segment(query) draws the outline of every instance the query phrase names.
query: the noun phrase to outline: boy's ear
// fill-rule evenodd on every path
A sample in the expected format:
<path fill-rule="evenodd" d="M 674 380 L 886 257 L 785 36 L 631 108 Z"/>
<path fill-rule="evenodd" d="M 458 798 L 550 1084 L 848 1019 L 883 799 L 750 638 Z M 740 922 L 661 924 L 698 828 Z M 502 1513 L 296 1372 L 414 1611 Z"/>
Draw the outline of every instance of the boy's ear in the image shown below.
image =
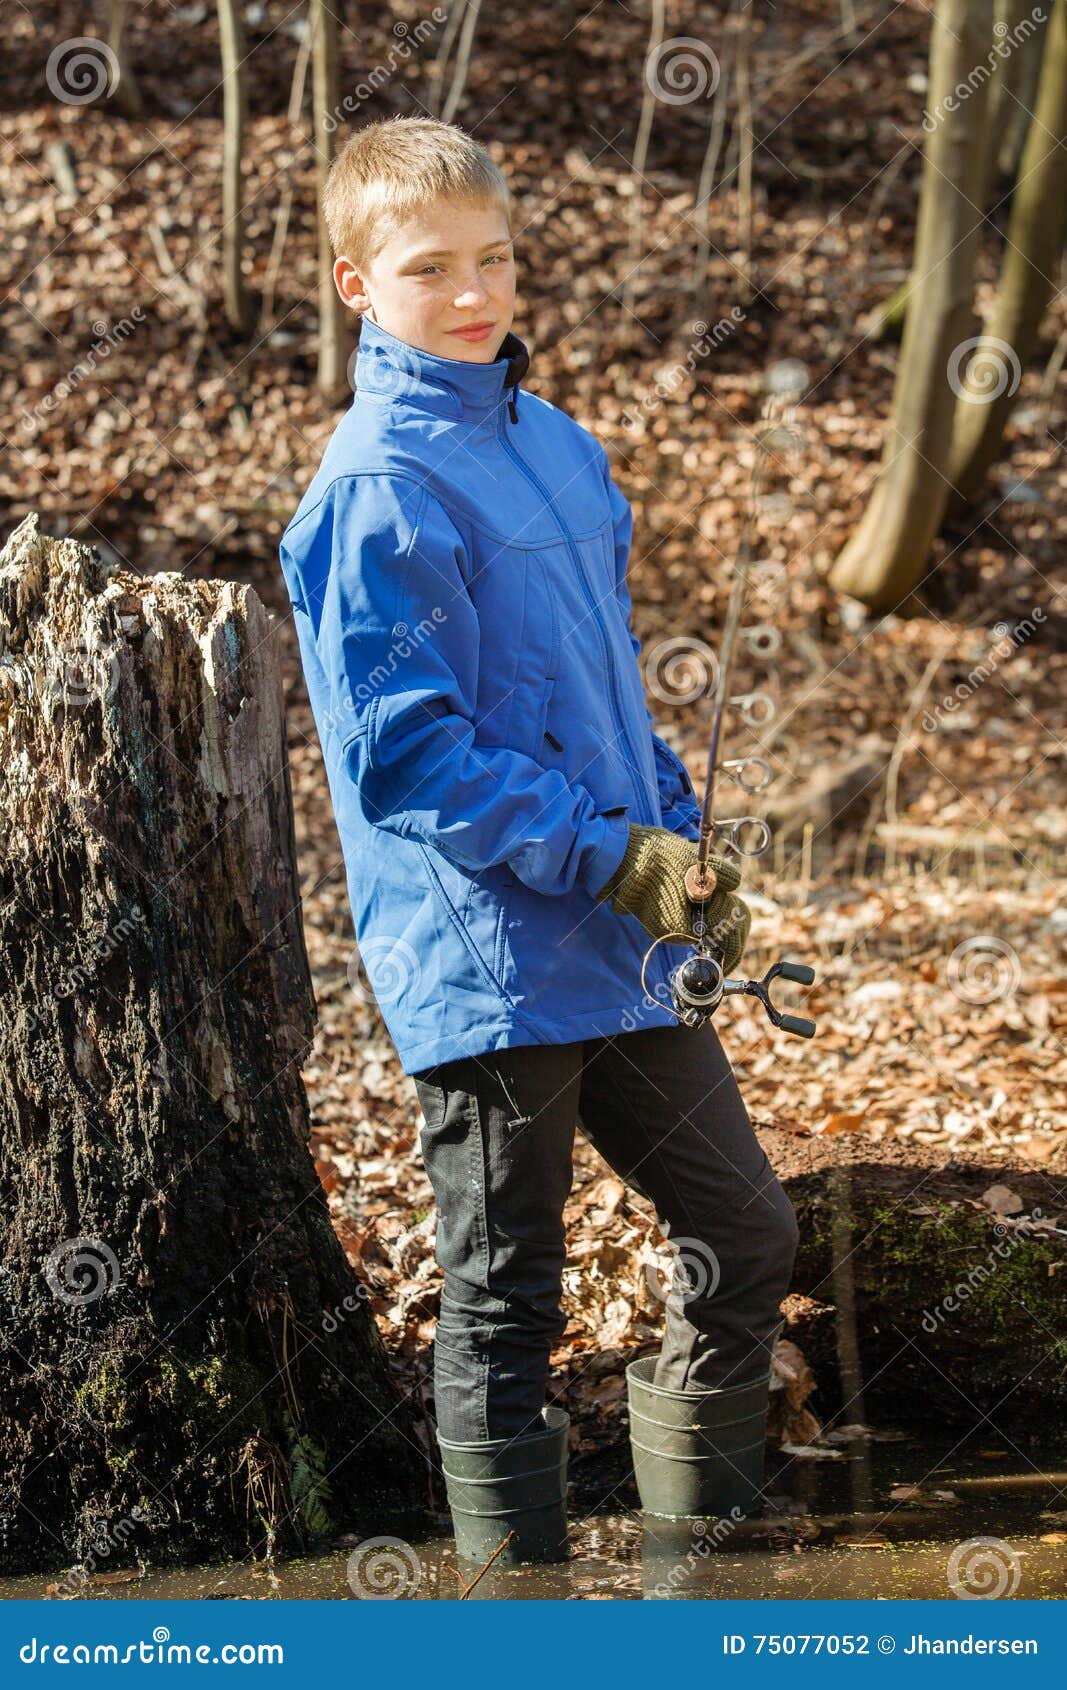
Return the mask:
<path fill-rule="evenodd" d="M 334 261 L 332 273 L 335 286 L 344 304 L 357 311 L 362 311 L 368 308 L 371 302 L 370 297 L 366 290 L 365 278 L 361 276 L 348 258 L 340 257 Z"/>

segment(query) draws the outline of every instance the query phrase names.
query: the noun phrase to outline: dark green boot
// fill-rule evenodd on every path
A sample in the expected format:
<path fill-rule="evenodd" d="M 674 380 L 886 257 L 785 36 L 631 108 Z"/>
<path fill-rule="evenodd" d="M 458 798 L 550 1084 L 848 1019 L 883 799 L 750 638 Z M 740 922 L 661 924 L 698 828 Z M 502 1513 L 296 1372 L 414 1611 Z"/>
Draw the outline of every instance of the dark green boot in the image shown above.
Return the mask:
<path fill-rule="evenodd" d="M 630 1422 L 630 1438 L 641 1508 L 651 1515 L 668 1518 L 725 1517 L 737 1508 L 743 1516 L 757 1513 L 762 1505 L 769 1374 L 731 1388 L 677 1390 L 658 1388 L 652 1382 L 658 1357 L 637 1359 L 626 1368 Z"/>
<path fill-rule="evenodd" d="M 493 1563 L 494 1568 L 530 1562 L 558 1562 L 568 1558 L 566 1499 L 569 1415 L 555 1405 L 544 1408 L 545 1430 L 517 1438 L 472 1442 L 451 1442 L 438 1436 L 448 1500 L 453 1519 L 458 1557 L 484 1564 L 512 1530 L 516 1534 Z"/>

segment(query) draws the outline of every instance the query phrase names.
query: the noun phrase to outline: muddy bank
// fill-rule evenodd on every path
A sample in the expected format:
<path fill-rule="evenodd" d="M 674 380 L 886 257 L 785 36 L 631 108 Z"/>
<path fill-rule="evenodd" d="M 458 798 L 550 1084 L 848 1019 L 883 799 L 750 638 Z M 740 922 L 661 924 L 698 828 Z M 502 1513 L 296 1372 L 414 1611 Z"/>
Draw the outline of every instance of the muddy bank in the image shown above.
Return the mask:
<path fill-rule="evenodd" d="M 823 1419 L 840 1412 L 853 1421 L 869 1417 L 916 1424 L 935 1412 L 943 1422 L 971 1427 L 987 1414 L 993 1426 L 1024 1436 L 1026 1429 L 1067 1423 L 1067 1172 L 1061 1168 L 1024 1168 L 892 1141 L 880 1146 L 844 1134 L 817 1140 L 765 1127 L 759 1136 L 798 1213 L 801 1239 L 787 1314 L 789 1336 L 798 1344 L 816 1375 L 819 1389 L 809 1406 Z"/>

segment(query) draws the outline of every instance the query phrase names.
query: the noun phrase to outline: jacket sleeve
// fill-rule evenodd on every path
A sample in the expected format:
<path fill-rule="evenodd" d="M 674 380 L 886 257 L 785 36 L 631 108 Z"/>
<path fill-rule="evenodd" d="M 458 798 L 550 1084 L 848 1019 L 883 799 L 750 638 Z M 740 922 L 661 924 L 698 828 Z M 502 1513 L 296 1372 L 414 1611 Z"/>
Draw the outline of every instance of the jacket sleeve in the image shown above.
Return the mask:
<path fill-rule="evenodd" d="M 332 534 L 316 639 L 329 685 L 331 719 L 343 723 L 342 760 L 366 820 L 387 833 L 419 839 L 471 873 L 506 863 L 522 882 L 544 894 L 563 895 L 579 884 L 595 896 L 621 861 L 629 835 L 625 818 L 601 815 L 589 790 L 516 750 L 480 742 L 476 717 L 480 624 L 464 579 L 465 543 L 441 505 L 417 482 L 382 473 L 342 476 L 332 487 Z"/>
<path fill-rule="evenodd" d="M 691 779 L 683 762 L 665 741 L 654 732 L 653 717 L 645 704 L 655 759 L 663 826 L 694 841 L 698 838 L 701 808 L 697 801 Z M 631 599 L 627 584 L 627 569 L 632 540 L 633 516 L 630 504 L 612 479 L 608 457 L 603 453 L 602 467 L 613 516 L 617 595 L 627 623 L 636 663 L 641 663 L 641 645 L 633 632 Z"/>

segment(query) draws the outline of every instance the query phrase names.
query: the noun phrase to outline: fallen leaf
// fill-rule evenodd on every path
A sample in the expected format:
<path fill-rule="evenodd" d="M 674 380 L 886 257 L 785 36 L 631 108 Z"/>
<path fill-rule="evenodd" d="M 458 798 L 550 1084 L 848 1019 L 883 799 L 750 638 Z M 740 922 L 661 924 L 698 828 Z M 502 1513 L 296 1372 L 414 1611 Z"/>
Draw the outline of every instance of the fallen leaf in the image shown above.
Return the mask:
<path fill-rule="evenodd" d="M 864 1113 L 837 1113 L 826 1116 L 824 1120 L 812 1129 L 814 1134 L 825 1136 L 836 1133 L 855 1130 L 861 1125 L 865 1118 Z"/>
<path fill-rule="evenodd" d="M 995 1184 L 987 1189 L 982 1195 L 982 1201 L 997 1215 L 1012 1215 L 1021 1212 L 1025 1206 L 1019 1195 L 1005 1185 Z"/>

